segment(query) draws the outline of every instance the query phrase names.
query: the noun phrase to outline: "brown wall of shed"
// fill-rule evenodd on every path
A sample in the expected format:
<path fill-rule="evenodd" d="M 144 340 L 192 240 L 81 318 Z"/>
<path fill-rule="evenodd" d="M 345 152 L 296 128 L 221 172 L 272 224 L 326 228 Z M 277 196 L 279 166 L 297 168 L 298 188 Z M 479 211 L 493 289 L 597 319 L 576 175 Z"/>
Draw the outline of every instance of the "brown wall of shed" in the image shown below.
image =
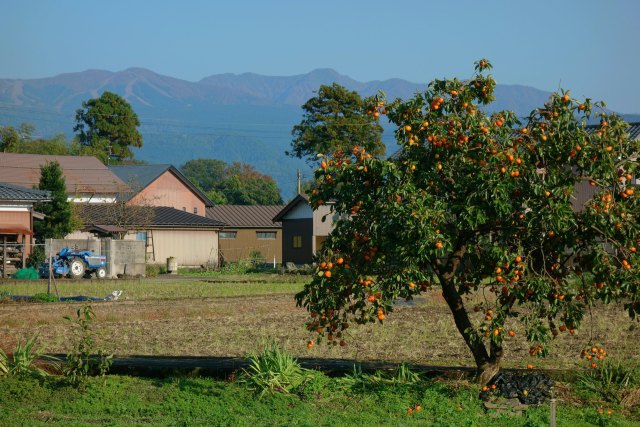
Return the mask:
<path fill-rule="evenodd" d="M 313 221 L 310 217 L 309 219 L 291 219 L 282 221 L 282 251 L 283 263 L 292 262 L 296 264 L 308 264 L 312 262 L 313 250 L 312 252 Z M 302 248 L 293 248 L 293 238 L 296 234 L 302 236 Z"/>
<path fill-rule="evenodd" d="M 205 203 L 191 191 L 192 190 L 168 170 L 130 200 L 130 204 L 144 204 L 154 206 L 166 206 L 181 210 L 185 207 L 185 212 L 194 213 L 201 216 L 205 216 Z M 195 207 L 198 212 L 193 212 Z M 134 186 L 136 183 L 129 183 Z"/>
<path fill-rule="evenodd" d="M 225 228 L 223 232 L 236 232 L 236 239 L 219 239 L 219 245 L 221 253 L 224 257 L 224 261 L 229 262 L 236 262 L 244 259 L 248 259 L 252 251 L 259 251 L 265 259 L 265 262 L 272 263 L 275 255 L 277 264 L 282 262 L 282 229 L 255 228 L 247 229 Z M 257 239 L 257 231 L 276 232 L 276 239 Z"/>
<path fill-rule="evenodd" d="M 9 227 L 14 226 L 19 227 L 23 227 L 31 230 L 31 211 L 0 211 L 0 226 L 5 227 Z"/>
<path fill-rule="evenodd" d="M 32 218 L 32 211 L 0 211 L 0 228 L 12 228 L 14 227 L 19 229 L 23 228 L 33 231 Z M 5 234 L 0 236 L 0 245 L 5 242 L 16 242 L 24 245 L 19 254 L 23 265 L 27 257 L 32 253 L 33 236 L 28 234 Z M 3 278 L 11 270 L 0 268 L 0 271 L 3 271 Z M 0 259 L 0 261 L 5 262 L 6 260 Z M 0 258 L 2 258 L 2 254 L 0 251 Z M 14 266 L 19 267 L 19 265 L 14 264 Z"/>

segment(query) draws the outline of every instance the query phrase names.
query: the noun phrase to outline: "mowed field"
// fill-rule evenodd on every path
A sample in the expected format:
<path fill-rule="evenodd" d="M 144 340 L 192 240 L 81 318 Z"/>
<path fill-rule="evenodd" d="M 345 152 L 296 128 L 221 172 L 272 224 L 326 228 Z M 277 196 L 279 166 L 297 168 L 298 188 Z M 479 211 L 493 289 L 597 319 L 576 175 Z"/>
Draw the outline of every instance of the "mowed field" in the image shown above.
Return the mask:
<path fill-rule="evenodd" d="M 57 281 L 60 296 L 83 295 L 101 297 L 116 289 L 124 290 L 120 301 L 91 303 L 96 314 L 95 327 L 99 347 L 115 355 L 156 355 L 242 357 L 258 351 L 269 341 L 274 341 L 291 354 L 301 357 L 398 362 L 426 365 L 457 366 L 474 366 L 472 358 L 456 330 L 448 309 L 437 291 L 431 291 L 410 302 L 400 302 L 383 324 L 355 325 L 348 331 L 346 347 L 319 345 L 308 351 L 306 341 L 316 337 L 305 330 L 306 311 L 296 306 L 293 296 L 303 285 L 306 278 L 274 275 L 246 275 L 209 278 L 146 279 L 130 281 Z M 561 334 L 553 343 L 550 356 L 545 359 L 529 357 L 529 345 L 521 334 L 506 340 L 505 366 L 522 368 L 530 363 L 542 368 L 571 368 L 585 365 L 579 358 L 580 351 L 587 345 L 604 346 L 612 358 L 640 365 L 640 324 L 630 319 L 620 306 L 612 306 L 593 311 L 575 335 Z M 72 331 L 64 316 L 73 316 L 84 303 L 16 303 L 5 299 L 0 302 L 0 346 L 6 351 L 13 349 L 20 338 L 38 334 L 40 345 L 49 353 L 66 353 L 71 347 Z M 29 295 L 47 291 L 47 282 L 23 282 L 8 281 L 0 283 L 0 294 Z M 523 327 L 515 322 L 507 325 L 517 332 L 523 331 Z"/>

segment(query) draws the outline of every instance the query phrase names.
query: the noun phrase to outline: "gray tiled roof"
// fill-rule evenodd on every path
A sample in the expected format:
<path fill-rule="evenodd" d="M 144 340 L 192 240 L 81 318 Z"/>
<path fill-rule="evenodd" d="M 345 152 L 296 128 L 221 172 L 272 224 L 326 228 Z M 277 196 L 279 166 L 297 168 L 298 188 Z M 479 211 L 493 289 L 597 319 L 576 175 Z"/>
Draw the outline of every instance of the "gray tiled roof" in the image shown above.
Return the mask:
<path fill-rule="evenodd" d="M 127 205 L 128 213 L 129 218 L 126 225 L 131 227 L 140 226 L 155 228 L 186 228 L 207 229 L 223 227 L 226 224 L 220 221 L 193 214 L 173 208 L 169 207 L 146 206 L 146 207 Z M 113 223 L 123 215 L 114 212 L 121 204 L 83 204 L 78 206 L 77 210 L 79 215 L 87 226 L 103 225 L 118 225 Z"/>
<path fill-rule="evenodd" d="M 0 183 L 0 200 L 17 201 L 37 202 L 50 201 L 50 192 L 41 190 L 30 189 L 6 183 Z"/>
<path fill-rule="evenodd" d="M 245 228 L 281 228 L 281 222 L 273 222 L 273 218 L 285 207 L 282 205 L 218 205 L 206 208 L 206 217 L 222 221 L 230 227 Z"/>

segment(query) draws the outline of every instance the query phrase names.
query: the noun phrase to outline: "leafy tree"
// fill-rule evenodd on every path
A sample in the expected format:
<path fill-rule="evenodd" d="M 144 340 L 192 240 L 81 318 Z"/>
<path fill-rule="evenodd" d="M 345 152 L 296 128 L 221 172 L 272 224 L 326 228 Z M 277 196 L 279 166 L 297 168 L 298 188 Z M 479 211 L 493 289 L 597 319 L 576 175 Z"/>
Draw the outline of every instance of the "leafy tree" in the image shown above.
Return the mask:
<path fill-rule="evenodd" d="M 180 168 L 183 174 L 200 189 L 206 192 L 220 188 L 223 182 L 226 178 L 225 172 L 227 165 L 224 161 L 216 159 L 195 159 L 187 162 L 183 165 Z"/>
<path fill-rule="evenodd" d="M 249 205 L 275 205 L 283 203 L 279 190 L 275 181 L 272 177 L 257 172 L 254 167 L 248 164 L 243 164 L 235 161 L 233 164 L 228 166 L 226 172 L 228 176 L 225 194 L 230 204 Z"/>
<path fill-rule="evenodd" d="M 262 205 L 271 205 L 283 203 L 277 184 L 272 177 L 257 172 L 253 166 L 237 162 L 230 164 L 220 160 L 212 159 L 193 159 L 182 165 L 181 170 L 191 181 L 208 195 L 215 204 Z"/>
<path fill-rule="evenodd" d="M 10 126 L 0 127 L 0 150 L 3 152 L 12 152 L 18 145 L 20 141 L 20 135 L 14 127 Z"/>
<path fill-rule="evenodd" d="M 80 150 L 79 150 L 67 141 L 65 135 L 61 134 L 49 139 L 39 138 L 21 142 L 14 152 L 20 153 L 35 154 L 62 155 L 71 155 L 80 154 Z"/>
<path fill-rule="evenodd" d="M 60 164 L 55 162 L 49 162 L 41 167 L 41 174 L 38 189 L 43 190 L 47 190 L 51 192 L 51 202 L 36 204 L 35 209 L 45 215 L 45 219 L 34 223 L 35 234 L 39 238 L 62 238 L 74 230 L 77 225 L 77 219 L 75 218 L 72 206 L 68 199 L 65 181 Z"/>
<path fill-rule="evenodd" d="M 385 151 L 385 147 L 381 140 L 382 128 L 378 123 L 379 112 L 371 107 L 371 98 L 363 99 L 357 92 L 349 90 L 334 82 L 331 86 L 321 85 L 316 96 L 308 100 L 303 106 L 304 113 L 302 121 L 294 127 L 292 132 L 293 138 L 291 149 L 286 154 L 293 157 L 306 158 L 308 162 L 314 162 L 316 153 L 325 153 L 332 152 L 338 149 L 350 150 L 355 141 L 369 152 L 376 155 L 382 155 Z"/>
<path fill-rule="evenodd" d="M 82 154 L 81 146 L 68 143 L 64 134 L 60 134 L 48 139 L 44 138 L 39 138 L 33 139 L 32 137 L 35 127 L 29 123 L 22 123 L 18 129 L 11 126 L 0 127 L 0 150 L 6 152 L 32 154 L 63 155 L 77 155 Z"/>
<path fill-rule="evenodd" d="M 106 91 L 101 96 L 82 103 L 82 108 L 76 111 L 76 124 L 73 131 L 78 133 L 78 138 L 85 150 L 85 154 L 95 155 L 106 163 L 112 157 L 117 160 L 134 158 L 130 147 L 142 147 L 142 137 L 137 128 L 140 124 L 138 117 L 128 102 L 116 94 Z"/>
<path fill-rule="evenodd" d="M 35 126 L 30 123 L 24 122 L 20 124 L 18 131 L 20 138 L 20 140 L 24 142 L 26 141 L 30 141 L 32 137 L 32 135 L 35 130 Z"/>
<path fill-rule="evenodd" d="M 576 101 L 566 92 L 554 94 L 544 106 L 533 111 L 522 124 L 509 110 L 487 116 L 479 107 L 493 101 L 494 79 L 484 71 L 490 68 L 489 62 L 481 59 L 471 80 L 434 80 L 426 91 L 407 101 L 397 101 L 386 107 L 390 121 L 397 126 L 396 136 L 401 148 L 392 158 L 383 159 L 357 147 L 335 151 L 322 160 L 316 175 L 318 187 L 310 196 L 314 209 L 331 199 L 340 218 L 318 258 L 318 273 L 296 298 L 312 314 L 307 326 L 335 345 L 351 323 L 382 322 L 389 316 L 397 299 L 410 299 L 437 286 L 447 303 L 458 330 L 474 358 L 482 382 L 486 382 L 499 370 L 505 346 L 514 334 L 522 334 L 531 342 L 530 355 L 545 356 L 549 341 L 564 332 L 575 333 L 587 311 L 600 309 L 602 303 L 621 302 L 632 318 L 640 313 L 640 276 L 637 272 L 640 260 L 635 246 L 640 244 L 640 204 L 631 182 L 638 169 L 640 142 L 630 140 L 625 130 L 627 125 L 620 117 L 592 111 L 598 104 Z M 576 188 L 590 184 L 598 190 L 582 208 L 571 205 Z M 589 132 L 584 122 L 594 114 L 600 119 L 596 131 Z"/>

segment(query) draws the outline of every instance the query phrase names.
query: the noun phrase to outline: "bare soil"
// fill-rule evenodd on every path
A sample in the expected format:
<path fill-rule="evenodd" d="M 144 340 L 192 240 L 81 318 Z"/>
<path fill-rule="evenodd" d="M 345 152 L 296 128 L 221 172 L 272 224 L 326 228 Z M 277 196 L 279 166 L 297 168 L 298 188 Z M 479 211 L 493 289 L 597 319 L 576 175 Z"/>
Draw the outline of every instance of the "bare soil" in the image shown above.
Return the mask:
<path fill-rule="evenodd" d="M 92 303 L 96 314 L 95 327 L 99 347 L 116 355 L 162 355 L 240 357 L 259 351 L 271 339 L 295 356 L 304 357 L 419 363 L 428 365 L 473 366 L 473 360 L 456 330 L 450 313 L 437 292 L 409 303 L 400 303 L 381 325 L 355 326 L 349 329 L 346 347 L 318 345 L 311 350 L 306 349 L 307 339 L 316 338 L 305 330 L 306 312 L 296 306 L 292 294 L 233 297 L 150 299 Z M 545 368 L 567 368 L 585 365 L 577 356 L 586 345 L 603 345 L 612 357 L 640 365 L 640 324 L 630 320 L 620 307 L 607 307 L 585 322 L 575 335 L 562 334 L 554 341 L 550 356 L 545 359 L 531 358 L 528 353 L 529 345 L 521 335 L 506 340 L 505 366 L 523 367 L 530 363 Z M 83 303 L 15 303 L 5 302 L 0 304 L 0 347 L 9 352 L 20 338 L 37 333 L 44 350 L 51 353 L 66 353 L 71 347 L 73 333 L 64 316 L 75 317 L 75 312 Z M 515 323 L 507 326 L 522 331 L 522 326 Z"/>

